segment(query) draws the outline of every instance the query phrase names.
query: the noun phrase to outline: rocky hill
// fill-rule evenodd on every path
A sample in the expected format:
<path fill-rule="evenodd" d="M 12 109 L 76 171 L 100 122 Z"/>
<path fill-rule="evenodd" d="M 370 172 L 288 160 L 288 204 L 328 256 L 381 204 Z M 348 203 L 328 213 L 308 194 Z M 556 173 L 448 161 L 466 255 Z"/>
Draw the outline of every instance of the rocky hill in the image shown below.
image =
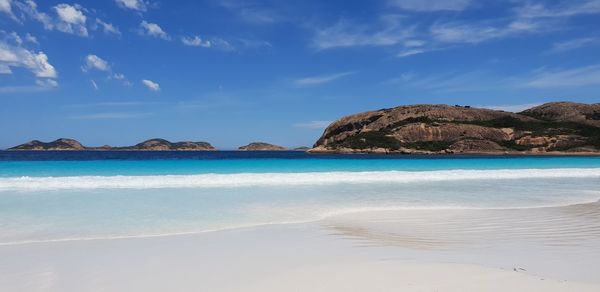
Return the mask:
<path fill-rule="evenodd" d="M 63 150 L 84 150 L 86 149 L 82 144 L 77 141 L 72 139 L 61 138 L 51 142 L 42 142 L 38 140 L 33 140 L 29 142 L 7 149 L 9 150 L 56 150 L 54 151 Z"/>
<path fill-rule="evenodd" d="M 583 104 L 563 102 L 545 104 L 517 113 L 463 106 L 435 105 L 418 105 L 404 106 L 361 113 L 344 117 L 329 125 L 310 152 L 375 153 L 417 153 L 426 154 L 445 153 L 524 154 L 563 153 L 567 154 L 600 153 L 600 104 Z"/>
<path fill-rule="evenodd" d="M 193 142 L 189 141 L 177 142 L 171 142 L 164 139 L 155 138 L 137 144 L 133 146 L 119 148 L 118 150 L 128 150 L 151 151 L 198 151 L 215 150 L 215 148 L 210 144 L 206 142 Z"/>
<path fill-rule="evenodd" d="M 262 142 L 253 142 L 249 144 L 244 146 L 240 146 L 237 150 L 246 151 L 279 151 L 286 150 L 286 148 L 281 146 L 271 144 Z"/>
<path fill-rule="evenodd" d="M 191 142 L 187 141 L 181 142 L 172 142 L 162 139 L 151 139 L 135 145 L 133 146 L 117 147 L 113 147 L 106 145 L 99 147 L 86 147 L 77 141 L 72 139 L 61 138 L 57 140 L 47 143 L 36 140 L 7 149 L 10 150 L 70 150 L 79 151 L 84 150 L 107 151 L 204 151 L 215 150 L 215 148 L 210 144 L 206 142 Z"/>

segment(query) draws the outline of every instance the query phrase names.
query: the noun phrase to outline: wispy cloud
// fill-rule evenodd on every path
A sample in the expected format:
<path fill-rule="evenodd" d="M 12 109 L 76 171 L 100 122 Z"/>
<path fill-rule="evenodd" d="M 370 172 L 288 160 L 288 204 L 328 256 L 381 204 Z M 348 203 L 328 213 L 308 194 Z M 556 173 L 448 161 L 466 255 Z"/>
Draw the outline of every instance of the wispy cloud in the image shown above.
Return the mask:
<path fill-rule="evenodd" d="M 36 85 L 13 86 L 0 86 L 0 94 L 6 94 L 27 93 L 31 93 L 44 92 L 52 90 L 56 88 L 56 86 L 40 86 L 36 81 Z"/>
<path fill-rule="evenodd" d="M 219 38 L 215 37 L 211 38 L 202 38 L 196 34 L 192 36 L 185 36 L 181 37 L 181 41 L 184 45 L 188 46 L 219 50 L 226 51 L 235 51 L 237 48 L 229 41 Z"/>
<path fill-rule="evenodd" d="M 575 1 L 562 1 L 550 6 L 540 3 L 528 3 L 516 9 L 519 16 L 523 18 L 555 18 L 568 17 L 585 14 L 593 14 L 600 13 L 600 0 L 577 0 Z"/>
<path fill-rule="evenodd" d="M 199 36 L 195 35 L 197 36 L 185 36 L 181 38 L 181 40 L 184 45 L 191 46 L 201 47 L 210 48 L 212 44 L 209 40 L 204 40 Z"/>
<path fill-rule="evenodd" d="M 420 54 L 449 49 L 509 38 L 542 34 L 570 28 L 566 24 L 569 19 L 580 15 L 600 13 L 600 0 L 562 1 L 554 4 L 513 1 L 509 1 L 513 7 L 508 10 L 508 15 L 482 20 L 462 20 L 458 18 L 449 19 L 443 11 L 460 11 L 468 9 L 475 3 L 469 0 L 434 0 L 430 1 L 410 0 L 387 0 L 388 6 L 408 11 L 402 15 L 391 15 L 389 9 L 376 21 L 361 23 L 344 17 L 332 25 L 313 28 L 314 34 L 310 44 L 314 49 L 321 50 L 338 48 L 365 47 L 391 47 L 396 49 L 396 57 L 404 58 Z M 426 14 L 432 16 L 426 18 L 414 16 L 416 11 L 419 15 Z M 582 43 L 564 45 L 576 46 Z"/>
<path fill-rule="evenodd" d="M 144 113 L 136 112 L 104 112 L 102 113 L 96 113 L 79 115 L 69 116 L 68 119 L 85 120 L 96 120 L 117 119 L 128 119 L 146 117 L 152 115 L 152 113 L 142 112 Z"/>
<path fill-rule="evenodd" d="M 355 71 L 346 71 L 348 72 L 343 72 L 331 74 L 314 76 L 306 77 L 294 80 L 293 83 L 297 86 L 303 87 L 320 85 L 334 81 L 347 76 L 352 75 L 356 73 Z"/>
<path fill-rule="evenodd" d="M 121 36 L 121 32 L 118 27 L 110 23 L 105 22 L 102 20 L 96 17 L 96 21 L 94 26 L 92 27 L 95 29 L 101 29 L 104 33 L 108 35 L 112 35 Z"/>
<path fill-rule="evenodd" d="M 581 48 L 588 46 L 600 45 L 600 39 L 595 37 L 588 37 L 584 38 L 580 38 L 554 43 L 551 49 L 546 52 L 548 53 L 560 53 Z"/>
<path fill-rule="evenodd" d="M 323 121 L 318 120 L 314 121 L 304 122 L 293 124 L 293 126 L 298 128 L 315 129 L 323 129 L 330 125 L 333 122 L 331 121 Z"/>
<path fill-rule="evenodd" d="M 600 85 L 600 64 L 563 70 L 550 70 L 544 69 L 537 72 L 535 76 L 530 79 L 525 85 L 529 87 L 540 88 L 570 87 L 583 86 L 595 86 Z"/>
<path fill-rule="evenodd" d="M 349 20 L 343 19 L 331 26 L 316 29 L 312 42 L 312 46 L 319 50 L 349 47 L 372 46 L 393 46 L 409 39 L 413 35 L 414 27 L 409 25 L 403 25 L 401 21 L 403 17 L 394 15 L 387 15 L 380 18 L 379 22 L 374 25 L 359 24 Z"/>
<path fill-rule="evenodd" d="M 239 18 L 245 22 L 252 24 L 256 24 L 260 25 L 265 24 L 270 24 L 284 20 L 285 18 L 278 13 L 272 6 L 268 7 L 265 5 L 261 5 L 260 3 L 249 1 L 228 0 L 226 1 L 219 1 L 219 5 L 228 9 L 234 13 L 238 15 Z"/>
<path fill-rule="evenodd" d="M 471 1 L 469 0 L 430 0 L 426 1 L 420 0 L 389 0 L 388 4 L 393 7 L 397 7 L 406 10 L 417 11 L 421 12 L 442 11 L 461 11 L 465 9 L 470 5 Z"/>
<path fill-rule="evenodd" d="M 105 107 L 109 108 L 122 107 L 133 107 L 138 108 L 142 106 L 147 106 L 161 104 L 161 103 L 154 101 L 148 101 L 112 101 L 98 102 L 79 104 L 67 104 L 62 106 L 65 108 L 92 108 Z"/>

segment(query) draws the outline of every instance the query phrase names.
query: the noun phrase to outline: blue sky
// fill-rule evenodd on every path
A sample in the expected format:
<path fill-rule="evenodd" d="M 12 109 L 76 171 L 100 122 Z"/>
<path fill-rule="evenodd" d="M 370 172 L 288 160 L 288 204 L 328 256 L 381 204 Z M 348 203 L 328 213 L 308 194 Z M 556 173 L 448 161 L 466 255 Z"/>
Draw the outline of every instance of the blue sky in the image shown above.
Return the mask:
<path fill-rule="evenodd" d="M 0 0 L 0 149 L 34 139 L 51 140 L 61 137 L 75 138 L 87 145 L 130 145 L 149 138 L 208 141 L 223 149 L 230 149 L 254 141 L 265 141 L 290 146 L 312 145 L 329 122 L 347 114 L 405 104 L 438 103 L 484 106 L 514 111 L 545 102 L 566 100 L 589 103 L 600 101 L 600 0 L 549 1 L 393 0 L 369 1 L 270 1 L 124 0 L 82 1 Z"/>

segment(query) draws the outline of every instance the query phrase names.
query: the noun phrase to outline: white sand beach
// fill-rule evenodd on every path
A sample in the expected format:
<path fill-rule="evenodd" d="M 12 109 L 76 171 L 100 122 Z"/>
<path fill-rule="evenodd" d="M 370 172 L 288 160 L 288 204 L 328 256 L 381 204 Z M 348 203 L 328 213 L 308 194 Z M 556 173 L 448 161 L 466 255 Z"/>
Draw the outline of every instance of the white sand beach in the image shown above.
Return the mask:
<path fill-rule="evenodd" d="M 273 225 L 186 235 L 121 239 L 81 240 L 10 245 L 0 246 L 0 286 L 3 291 L 600 291 L 600 278 L 596 275 L 600 267 L 600 223 L 597 203 L 554 208 L 494 210 L 403 210 L 345 214 L 310 223 Z"/>

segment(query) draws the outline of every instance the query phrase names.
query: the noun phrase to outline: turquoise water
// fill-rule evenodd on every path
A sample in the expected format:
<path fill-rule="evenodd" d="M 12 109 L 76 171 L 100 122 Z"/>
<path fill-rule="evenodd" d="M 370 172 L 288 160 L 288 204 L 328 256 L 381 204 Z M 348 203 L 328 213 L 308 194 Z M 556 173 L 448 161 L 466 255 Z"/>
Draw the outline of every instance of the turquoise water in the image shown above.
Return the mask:
<path fill-rule="evenodd" d="M 600 157 L 546 157 L 500 158 L 496 157 L 476 158 L 445 158 L 363 159 L 359 156 L 354 158 L 331 159 L 316 158 L 308 159 L 289 159 L 281 158 L 198 160 L 129 160 L 57 161 L 0 161 L 0 177 L 33 176 L 41 177 L 48 176 L 87 176 L 96 175 L 100 176 L 115 175 L 173 175 L 219 173 L 227 174 L 236 173 L 283 173 L 306 172 L 359 171 L 388 171 L 392 170 L 415 171 L 469 169 L 489 170 L 498 169 L 521 169 L 532 168 L 539 169 L 562 168 L 600 168 Z"/>
<path fill-rule="evenodd" d="M 18 244 L 34 242 L 167 235 L 200 232 L 259 225 L 314 221 L 336 214 L 368 210 L 411 209 L 533 208 L 591 202 L 600 200 L 600 157 L 419 157 L 346 155 L 342 156 L 318 156 L 295 152 L 273 153 L 235 153 L 230 154 L 138 153 L 109 155 L 96 153 L 59 153 L 42 157 L 30 153 L 12 154 L 0 153 L 0 244 Z"/>

